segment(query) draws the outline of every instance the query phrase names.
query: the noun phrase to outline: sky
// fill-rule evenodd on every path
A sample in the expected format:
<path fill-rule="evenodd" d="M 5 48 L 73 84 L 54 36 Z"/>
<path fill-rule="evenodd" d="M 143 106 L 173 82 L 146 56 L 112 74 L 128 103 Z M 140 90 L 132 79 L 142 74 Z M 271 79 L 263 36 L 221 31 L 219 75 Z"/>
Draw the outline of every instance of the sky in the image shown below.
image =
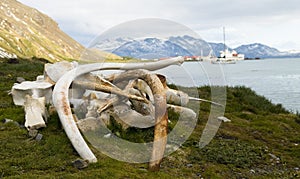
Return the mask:
<path fill-rule="evenodd" d="M 17 0 L 24 4 L 37 9 L 55 20 L 61 29 L 84 46 L 88 46 L 93 39 L 112 28 L 122 23 L 143 18 L 159 18 L 172 21 L 186 26 L 198 34 L 203 39 L 209 42 L 223 42 L 223 27 L 225 27 L 226 35 L 226 44 L 233 48 L 243 44 L 260 43 L 276 48 L 282 51 L 289 50 L 300 50 L 300 9 L 299 0 L 198 0 L 100 0 Z"/>

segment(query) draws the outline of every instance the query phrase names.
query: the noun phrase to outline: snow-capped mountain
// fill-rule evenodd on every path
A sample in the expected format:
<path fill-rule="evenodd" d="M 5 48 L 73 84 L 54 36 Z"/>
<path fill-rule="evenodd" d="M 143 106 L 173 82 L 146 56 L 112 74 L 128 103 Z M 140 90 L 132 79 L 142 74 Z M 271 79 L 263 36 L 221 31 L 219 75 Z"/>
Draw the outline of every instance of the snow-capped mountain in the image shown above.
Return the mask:
<path fill-rule="evenodd" d="M 276 58 L 295 57 L 300 57 L 300 51 L 292 50 L 294 51 L 279 51 L 278 49 L 262 44 L 258 43 L 254 43 L 252 44 L 242 45 L 238 47 L 233 49 L 227 46 L 226 47 L 227 49 L 231 51 L 234 50 L 238 53 L 240 54 L 244 54 L 246 58 Z M 224 50 L 224 44 L 222 43 L 209 43 L 211 47 L 216 55 L 217 57 L 219 54 L 219 52 Z"/>
<path fill-rule="evenodd" d="M 120 56 L 125 56 L 137 58 L 142 58 L 151 59 L 169 57 L 181 55 L 179 56 L 191 56 L 192 54 L 187 50 L 181 47 L 181 46 L 170 41 L 156 38 L 145 38 L 147 39 L 137 40 L 133 40 L 126 43 L 111 52 L 113 53 Z"/>
<path fill-rule="evenodd" d="M 220 52 L 220 51 L 224 51 L 224 44 L 222 43 L 215 43 L 209 42 L 209 44 L 214 53 L 215 56 L 219 56 Z M 226 45 L 226 48 L 231 51 L 234 50 Z"/>
<path fill-rule="evenodd" d="M 93 46 L 103 51 L 111 52 L 117 55 L 122 56 L 128 56 L 136 58 L 151 58 L 149 59 L 157 58 L 161 58 L 175 56 L 198 56 L 202 55 L 205 56 L 213 53 L 209 45 L 206 41 L 186 35 L 183 36 L 171 37 L 165 39 L 159 38 L 150 38 L 148 37 L 140 39 L 124 38 L 109 39 L 101 40 Z"/>
<path fill-rule="evenodd" d="M 205 56 L 210 55 L 219 56 L 220 51 L 224 50 L 224 43 L 208 43 L 204 40 L 186 35 L 181 36 L 171 37 L 166 39 L 154 38 L 135 39 L 129 38 L 124 38 L 108 39 L 100 42 L 95 45 L 95 47 L 101 50 L 114 53 L 120 56 L 128 56 L 136 58 L 158 58 L 174 56 L 180 55 L 181 56 Z M 226 46 L 230 51 L 234 50 L 241 54 L 244 54 L 246 58 L 265 58 L 296 57 L 300 57 L 300 51 L 290 51 L 282 52 L 275 48 L 270 47 L 266 45 L 258 43 L 252 43 L 254 44 L 242 45 L 233 49 L 227 46 Z"/>
<path fill-rule="evenodd" d="M 185 36 L 170 37 L 169 40 L 171 42 L 180 46 L 191 53 L 194 56 L 208 56 L 211 52 L 212 54 L 211 49 L 208 43 L 205 41 L 201 39 L 192 37 L 187 35 L 183 35 Z"/>
<path fill-rule="evenodd" d="M 278 50 L 279 49 L 274 48 L 258 43 L 253 43 L 255 44 L 243 45 L 242 45 L 234 49 L 235 50 L 239 53 L 246 54 L 244 55 L 248 58 L 264 58 L 275 57 L 279 57 L 283 55 L 283 53 Z"/>
<path fill-rule="evenodd" d="M 94 47 L 92 48 L 96 48 L 102 51 L 111 52 L 112 52 L 116 49 L 120 47 L 124 44 L 128 42 L 133 41 L 133 40 L 134 39 L 130 38 L 127 37 L 123 38 L 120 37 L 115 39 L 109 38 L 111 39 L 106 39 L 98 41 L 95 45 L 91 45 Z"/>

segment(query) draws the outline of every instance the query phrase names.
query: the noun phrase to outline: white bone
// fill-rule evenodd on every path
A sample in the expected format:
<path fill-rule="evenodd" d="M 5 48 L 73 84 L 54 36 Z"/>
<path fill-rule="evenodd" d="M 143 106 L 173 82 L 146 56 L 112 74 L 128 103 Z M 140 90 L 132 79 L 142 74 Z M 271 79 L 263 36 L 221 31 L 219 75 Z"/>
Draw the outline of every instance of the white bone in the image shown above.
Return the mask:
<path fill-rule="evenodd" d="M 114 105 L 108 112 L 116 121 L 117 122 L 121 125 L 123 129 L 127 129 L 128 127 L 147 128 L 151 127 L 155 125 L 155 117 L 150 115 L 143 115 L 140 113 L 136 111 L 131 109 L 130 106 L 125 103 L 119 103 L 121 104 Z"/>
<path fill-rule="evenodd" d="M 185 107 L 179 106 L 168 104 L 168 106 L 167 104 L 168 108 L 174 110 L 174 112 L 178 113 L 180 116 L 180 118 L 189 119 L 193 120 L 196 119 L 197 116 L 195 112 L 191 109 Z"/>
<path fill-rule="evenodd" d="M 189 101 L 189 97 L 188 94 L 185 93 L 181 91 L 168 88 L 169 87 L 165 87 L 167 88 L 166 90 L 167 102 L 170 103 L 183 106 L 186 106 Z"/>
<path fill-rule="evenodd" d="M 54 86 L 50 83 L 43 81 L 25 81 L 19 84 L 15 84 L 12 88 L 12 91 L 13 101 L 15 105 L 24 106 L 24 105 L 26 99 L 25 98 L 26 95 L 31 95 L 36 98 L 43 97 L 45 97 L 46 103 L 51 103 L 52 88 L 50 87 Z"/>
<path fill-rule="evenodd" d="M 42 127 L 46 127 L 45 121 L 44 121 L 43 117 L 46 118 L 45 99 L 45 97 L 35 98 L 31 97 L 33 96 L 26 95 L 25 99 L 26 99 L 24 104 L 25 114 L 25 125 L 24 125 L 28 130 L 31 129 L 38 129 Z"/>
<path fill-rule="evenodd" d="M 82 158 L 91 162 L 96 162 L 97 160 L 95 156 L 86 143 L 80 133 L 73 118 L 73 117 L 69 103 L 68 94 L 68 90 L 72 82 L 75 78 L 79 76 L 93 71 L 100 70 L 120 70 L 141 69 L 156 70 L 175 64 L 180 64 L 185 60 L 181 57 L 180 57 L 159 61 L 158 62 L 138 63 L 118 64 L 110 65 L 112 64 L 102 63 L 88 64 L 80 66 L 74 69 L 69 71 L 62 76 L 57 82 L 54 89 L 53 94 L 53 103 L 56 108 L 58 114 L 63 127 L 74 148 Z"/>
<path fill-rule="evenodd" d="M 54 84 L 67 72 L 77 67 L 78 65 L 78 63 L 77 62 L 73 62 L 61 61 L 62 62 L 53 63 L 55 64 L 48 63 L 44 65 L 44 76 L 47 81 L 53 84 Z"/>

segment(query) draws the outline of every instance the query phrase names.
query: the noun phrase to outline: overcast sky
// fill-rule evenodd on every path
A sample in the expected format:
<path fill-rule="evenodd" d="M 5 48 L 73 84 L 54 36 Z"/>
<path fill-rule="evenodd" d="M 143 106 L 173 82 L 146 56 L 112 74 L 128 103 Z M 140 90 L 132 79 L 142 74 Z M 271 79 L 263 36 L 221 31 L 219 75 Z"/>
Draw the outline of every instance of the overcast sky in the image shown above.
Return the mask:
<path fill-rule="evenodd" d="M 142 18 L 160 18 L 170 20 L 179 23 L 188 27 L 199 34 L 205 40 L 211 42 L 223 42 L 222 27 L 226 26 L 226 44 L 233 48 L 239 45 L 258 42 L 283 50 L 300 50 L 300 9 L 299 0 L 198 0 L 99 0 L 18 0 L 29 6 L 33 7 L 46 14 L 58 22 L 61 29 L 82 44 L 86 46 L 96 37 L 103 32 L 121 23 Z"/>

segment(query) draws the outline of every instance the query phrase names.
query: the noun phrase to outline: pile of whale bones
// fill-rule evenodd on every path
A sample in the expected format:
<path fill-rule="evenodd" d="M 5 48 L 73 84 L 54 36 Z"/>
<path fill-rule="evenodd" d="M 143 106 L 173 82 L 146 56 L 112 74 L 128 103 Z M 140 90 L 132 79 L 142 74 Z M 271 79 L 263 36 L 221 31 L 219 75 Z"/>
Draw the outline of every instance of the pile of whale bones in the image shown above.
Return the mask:
<path fill-rule="evenodd" d="M 103 120 L 105 124 L 109 124 L 110 115 L 125 129 L 129 127 L 146 128 L 154 126 L 154 138 L 151 159 L 149 163 L 149 170 L 159 170 L 165 149 L 167 140 L 167 132 L 168 118 L 167 109 L 171 108 L 176 112 L 180 114 L 186 115 L 191 118 L 197 118 L 196 113 L 192 110 L 184 106 L 191 100 L 195 100 L 209 102 L 216 105 L 220 104 L 201 99 L 190 97 L 185 93 L 181 91 L 168 88 L 166 84 L 166 77 L 152 72 L 172 65 L 181 65 L 185 59 L 181 57 L 168 58 L 170 59 L 151 62 L 131 63 L 101 63 L 79 64 L 76 62 L 71 62 L 63 61 L 55 63 L 47 63 L 44 67 L 44 74 L 37 77 L 36 81 L 26 81 L 14 84 L 11 91 L 15 105 L 23 106 L 25 111 L 25 122 L 24 126 L 29 130 L 42 128 L 46 127 L 48 112 L 46 106 L 50 104 L 55 107 L 63 127 L 74 148 L 81 158 L 91 163 L 97 162 L 97 159 L 85 141 L 80 131 L 91 130 L 94 126 L 93 120 Z M 79 119 L 73 114 L 74 108 L 81 107 L 86 98 L 89 102 L 86 106 L 86 113 L 83 119 Z M 119 70 L 120 72 L 107 75 L 99 75 L 92 72 L 104 70 Z"/>

